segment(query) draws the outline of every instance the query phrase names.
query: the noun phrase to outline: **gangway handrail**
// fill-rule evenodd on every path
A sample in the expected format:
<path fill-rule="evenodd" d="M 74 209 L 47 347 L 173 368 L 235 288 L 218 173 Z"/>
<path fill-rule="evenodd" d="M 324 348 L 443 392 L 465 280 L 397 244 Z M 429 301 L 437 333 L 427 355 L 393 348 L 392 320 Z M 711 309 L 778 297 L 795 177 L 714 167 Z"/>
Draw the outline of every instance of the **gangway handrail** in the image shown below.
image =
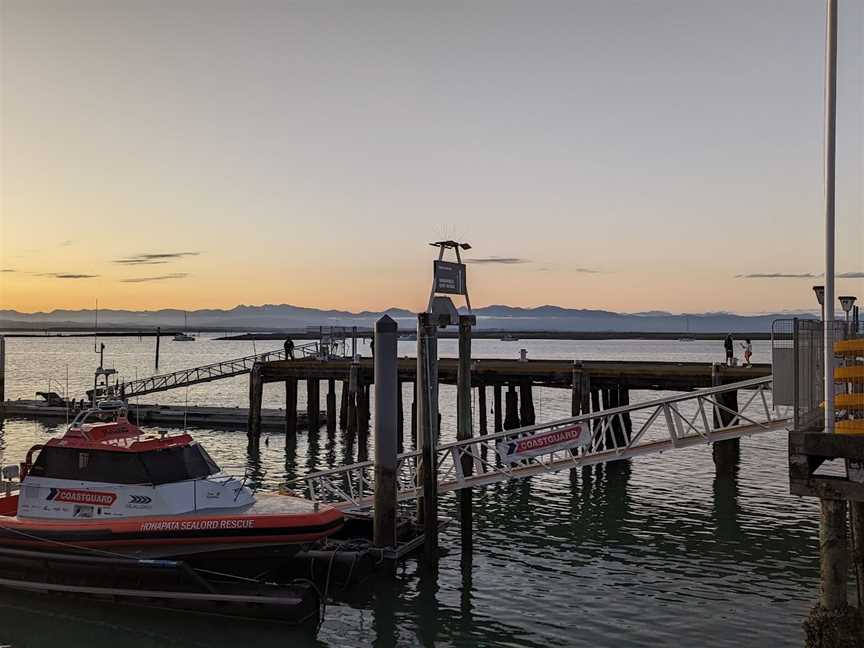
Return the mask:
<path fill-rule="evenodd" d="M 439 493 L 449 491 L 588 465 L 741 437 L 782 428 L 787 424 L 787 417 L 773 415 L 764 392 L 772 386 L 771 376 L 732 383 L 561 419 L 550 422 L 501 431 L 439 445 L 436 449 L 436 462 L 439 473 Z M 373 460 L 309 474 L 302 478 L 313 500 L 326 502 L 345 508 L 368 508 L 372 503 L 371 493 L 374 480 Z M 587 447 L 557 448 L 504 465 L 497 453 L 498 443 L 504 439 L 523 439 L 537 433 L 575 425 L 580 423 L 590 424 L 591 438 Z M 418 468 L 423 452 L 416 450 L 397 455 L 397 497 L 401 502 L 419 496 Z M 623 415 L 645 410 L 652 411 L 646 420 L 633 426 L 632 435 L 622 440 L 614 431 L 623 428 Z M 752 390 L 752 394 L 736 412 L 718 399 L 719 395 L 738 390 Z M 646 438 L 653 425 L 658 422 L 667 436 L 659 441 Z M 692 417 L 680 412 L 679 405 L 686 402 L 694 402 L 697 410 Z M 473 475 L 463 474 L 462 461 L 466 457 L 474 467 Z M 713 424 L 715 412 L 721 414 L 719 427 Z M 722 422 L 724 411 L 731 420 L 727 425 Z"/>
<path fill-rule="evenodd" d="M 274 350 L 237 358 L 223 360 L 208 364 L 145 377 L 123 382 L 115 386 L 109 386 L 127 398 L 140 395 L 184 387 L 188 385 L 212 381 L 248 373 L 257 362 L 284 360 L 286 355 L 284 349 L 274 349 Z M 305 355 L 308 349 L 318 348 L 317 342 L 311 342 L 306 344 L 295 346 L 294 351 Z M 107 387 L 99 385 L 99 391 L 104 392 Z M 195 376 L 184 381 L 180 378 Z M 87 391 L 88 396 L 92 393 L 92 389 Z"/>

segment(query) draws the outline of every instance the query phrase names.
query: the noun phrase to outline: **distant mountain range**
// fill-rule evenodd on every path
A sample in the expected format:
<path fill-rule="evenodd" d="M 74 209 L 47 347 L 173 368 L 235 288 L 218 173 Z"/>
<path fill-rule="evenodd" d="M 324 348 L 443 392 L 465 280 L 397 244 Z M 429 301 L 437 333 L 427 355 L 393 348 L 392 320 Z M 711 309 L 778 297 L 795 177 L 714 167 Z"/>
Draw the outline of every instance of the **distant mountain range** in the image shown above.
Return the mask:
<path fill-rule="evenodd" d="M 619 313 L 603 310 L 571 309 L 549 305 L 532 308 L 492 305 L 474 310 L 478 326 L 486 329 L 524 331 L 528 330 L 614 332 L 678 332 L 707 333 L 730 332 L 769 332 L 774 319 L 793 317 L 790 313 L 744 315 L 722 312 L 694 314 L 675 314 L 659 311 L 639 313 Z M 417 314 L 405 309 L 392 308 L 382 312 L 365 311 L 357 313 L 341 310 L 325 310 L 284 304 L 255 306 L 240 305 L 229 310 L 207 309 L 188 312 L 188 328 L 193 331 L 205 330 L 232 331 L 289 331 L 315 326 L 347 326 L 370 327 L 385 312 L 398 321 L 401 328 L 415 328 Z M 94 310 L 56 310 L 45 313 L 22 313 L 12 310 L 0 310 L 0 330 L 93 329 L 95 318 Z M 173 330 L 183 328 L 184 312 L 175 308 L 152 311 L 98 310 L 99 328 L 151 329 L 158 326 Z M 798 316 L 816 317 L 812 314 L 794 313 Z"/>

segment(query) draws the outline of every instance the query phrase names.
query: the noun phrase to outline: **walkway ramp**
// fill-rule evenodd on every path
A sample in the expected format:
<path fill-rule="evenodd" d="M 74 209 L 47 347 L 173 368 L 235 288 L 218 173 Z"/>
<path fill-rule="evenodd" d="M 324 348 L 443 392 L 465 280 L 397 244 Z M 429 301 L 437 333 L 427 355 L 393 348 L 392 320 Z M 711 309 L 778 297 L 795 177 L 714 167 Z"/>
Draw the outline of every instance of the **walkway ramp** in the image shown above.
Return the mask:
<path fill-rule="evenodd" d="M 115 394 L 125 399 L 152 393 L 160 392 L 242 375 L 250 372 L 255 364 L 285 359 L 286 355 L 283 348 L 272 351 L 218 362 L 205 365 L 123 382 L 113 388 Z M 295 353 L 299 358 L 311 354 L 318 350 L 318 342 L 295 346 Z M 92 389 L 87 391 L 88 398 L 92 398 Z M 103 390 L 100 386 L 100 395 Z"/>
<path fill-rule="evenodd" d="M 766 393 L 771 390 L 772 377 L 749 380 L 536 425 L 486 435 L 439 446 L 436 451 L 439 494 L 447 492 L 646 455 L 655 455 L 698 446 L 709 447 L 712 443 L 783 429 L 789 422 L 788 417 L 775 415 Z M 349 510 L 370 508 L 373 504 L 374 486 L 374 463 L 369 461 L 307 475 L 304 479 L 310 498 Z M 419 479 L 420 450 L 400 454 L 397 463 L 397 499 L 404 502 L 422 495 Z M 561 439 L 570 438 L 580 430 L 589 436 L 580 447 L 562 447 Z M 727 406 L 730 391 L 744 397 L 737 412 Z M 628 420 L 632 421 L 631 434 L 622 434 Z M 466 474 L 462 462 L 467 462 L 472 468 L 471 474 Z"/>

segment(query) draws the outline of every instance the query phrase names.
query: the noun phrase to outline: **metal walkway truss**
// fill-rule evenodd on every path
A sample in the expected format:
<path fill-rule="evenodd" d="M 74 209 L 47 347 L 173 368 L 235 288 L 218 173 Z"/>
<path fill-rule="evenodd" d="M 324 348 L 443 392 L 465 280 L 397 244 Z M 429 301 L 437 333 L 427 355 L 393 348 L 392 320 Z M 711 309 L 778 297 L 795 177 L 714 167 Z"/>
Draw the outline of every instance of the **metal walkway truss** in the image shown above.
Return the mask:
<path fill-rule="evenodd" d="M 119 385 L 111 387 L 115 393 L 127 399 L 147 394 L 169 390 L 241 375 L 250 372 L 256 363 L 284 360 L 286 355 L 283 348 L 272 351 L 181 370 L 120 383 Z M 314 354 L 318 348 L 318 342 L 295 346 L 295 354 L 302 356 Z M 88 398 L 92 390 L 87 390 Z M 100 393 L 104 390 L 100 387 Z"/>
<path fill-rule="evenodd" d="M 776 415 L 765 392 L 771 389 L 772 377 L 765 377 L 725 385 L 546 423 L 486 435 L 439 446 L 436 452 L 439 493 L 562 471 L 570 469 L 697 446 L 707 446 L 716 442 L 782 429 L 786 426 L 789 417 Z M 313 473 L 304 478 L 310 498 L 349 510 L 371 508 L 374 494 L 374 463 L 367 461 L 330 470 Z M 418 469 L 422 454 L 419 450 L 400 454 L 397 460 L 397 499 L 402 502 L 420 496 Z M 562 439 L 579 425 L 590 437 L 579 446 L 562 448 L 560 443 L 515 458 L 506 450 L 528 439 Z M 740 404 L 737 412 L 724 405 L 722 395 L 738 390 Z M 625 428 L 625 413 L 632 419 L 632 432 L 628 439 L 618 431 Z M 724 426 L 714 426 L 715 412 L 730 421 Z M 463 458 L 467 458 L 474 471 L 469 476 L 463 469 Z"/>

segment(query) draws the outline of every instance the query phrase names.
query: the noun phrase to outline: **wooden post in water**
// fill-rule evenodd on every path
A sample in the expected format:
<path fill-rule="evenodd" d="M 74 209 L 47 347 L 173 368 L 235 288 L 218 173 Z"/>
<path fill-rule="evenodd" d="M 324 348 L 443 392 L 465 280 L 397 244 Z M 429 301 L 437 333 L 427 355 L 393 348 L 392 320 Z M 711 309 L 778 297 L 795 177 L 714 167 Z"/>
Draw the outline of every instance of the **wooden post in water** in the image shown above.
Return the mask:
<path fill-rule="evenodd" d="M 331 378 L 328 381 L 328 391 L 326 397 L 326 417 L 327 415 L 326 426 L 328 435 L 335 433 L 337 423 L 336 416 L 336 398 L 335 379 Z"/>
<path fill-rule="evenodd" d="M 358 426 L 361 434 L 368 437 L 370 426 L 370 419 L 371 415 L 370 406 L 370 385 L 363 383 L 361 377 L 361 385 L 358 394 Z"/>
<path fill-rule="evenodd" d="M 581 386 L 581 414 L 589 414 L 591 411 L 591 389 L 590 376 L 583 370 L 580 378 Z"/>
<path fill-rule="evenodd" d="M 320 427 L 320 383 L 317 377 L 307 379 L 307 419 L 309 432 L 317 432 Z"/>
<path fill-rule="evenodd" d="M 359 384 L 360 382 L 359 365 L 356 361 L 352 361 L 350 369 L 349 380 L 349 392 L 347 414 L 347 426 L 350 431 L 356 434 L 359 432 L 358 417 L 357 412 Z"/>
<path fill-rule="evenodd" d="M 493 386 L 494 428 L 494 432 L 499 432 L 503 431 L 502 404 L 502 388 L 500 384 L 496 384 Z"/>
<path fill-rule="evenodd" d="M 438 433 L 438 379 L 437 356 L 437 335 L 436 324 L 429 313 L 422 313 L 418 315 L 417 374 L 417 404 L 418 438 L 421 449 L 418 481 L 422 485 L 423 495 L 418 501 L 418 517 L 424 528 L 424 560 L 430 566 L 437 564 L 438 554 L 438 519 L 436 450 Z"/>
<path fill-rule="evenodd" d="M 476 320 L 475 316 L 463 315 L 459 317 L 458 349 L 459 357 L 457 380 L 457 440 L 467 440 L 473 436 L 473 425 L 471 407 L 471 349 L 472 327 Z M 473 540 L 473 505 L 471 489 L 467 488 L 460 490 L 458 494 L 460 509 L 462 551 L 471 551 Z M 473 471 L 473 463 L 470 457 L 464 455 L 461 459 L 461 468 L 464 476 L 470 476 Z"/>
<path fill-rule="evenodd" d="M 339 421 L 339 426 L 341 430 L 346 430 L 348 426 L 348 404 L 349 386 L 348 381 L 343 380 L 341 383 L 340 404 Z"/>
<path fill-rule="evenodd" d="M 479 423 L 479 435 L 482 436 L 488 434 L 488 413 L 487 402 L 486 385 L 482 382 L 478 384 L 478 401 Z"/>
<path fill-rule="evenodd" d="M 571 416 L 579 416 L 582 400 L 582 363 L 579 361 L 574 361 L 573 366 L 571 380 Z"/>
<path fill-rule="evenodd" d="M 847 543 L 847 506 L 845 500 L 820 500 L 821 505 L 820 528 L 820 557 L 821 561 L 820 576 L 821 586 L 820 605 L 827 610 L 836 610 L 845 607 L 848 603 L 847 596 L 849 557 Z"/>
<path fill-rule="evenodd" d="M 161 337 L 161 328 L 157 327 L 156 337 L 155 360 L 155 370 L 158 371 L 159 367 L 160 343 Z"/>
<path fill-rule="evenodd" d="M 737 468 L 740 458 L 740 439 L 736 438 L 717 442 L 712 445 L 712 452 L 717 474 L 733 474 Z M 716 399 L 718 405 L 723 407 L 714 407 L 714 428 L 726 427 L 733 424 L 736 418 L 732 412 L 738 412 L 737 390 L 718 395 Z M 713 363 L 712 368 L 712 386 L 719 386 L 723 384 L 722 367 L 719 363 Z"/>
<path fill-rule="evenodd" d="M 247 431 L 247 437 L 251 443 L 258 443 L 260 437 L 261 425 L 261 411 L 263 395 L 263 380 L 261 367 L 260 363 L 255 362 L 250 372 L 249 391 L 249 405 Z"/>
<path fill-rule="evenodd" d="M 397 429 L 399 390 L 397 355 L 398 326 L 391 317 L 384 315 L 375 324 L 374 372 L 375 404 L 374 432 L 375 438 L 375 480 L 373 522 L 373 537 L 375 547 L 396 547 L 397 477 Z"/>
<path fill-rule="evenodd" d="M 505 430 L 514 429 L 520 427 L 520 423 L 518 409 L 518 399 L 515 384 L 511 382 L 508 386 L 505 403 L 506 408 L 503 426 Z"/>
<path fill-rule="evenodd" d="M 286 396 L 285 403 L 285 423 L 286 445 L 289 443 L 289 438 L 296 437 L 297 425 L 298 378 L 291 378 L 285 381 Z"/>
<path fill-rule="evenodd" d="M 520 422 L 522 426 L 534 425 L 536 420 L 533 399 L 533 387 L 530 380 L 523 380 L 520 384 Z"/>

